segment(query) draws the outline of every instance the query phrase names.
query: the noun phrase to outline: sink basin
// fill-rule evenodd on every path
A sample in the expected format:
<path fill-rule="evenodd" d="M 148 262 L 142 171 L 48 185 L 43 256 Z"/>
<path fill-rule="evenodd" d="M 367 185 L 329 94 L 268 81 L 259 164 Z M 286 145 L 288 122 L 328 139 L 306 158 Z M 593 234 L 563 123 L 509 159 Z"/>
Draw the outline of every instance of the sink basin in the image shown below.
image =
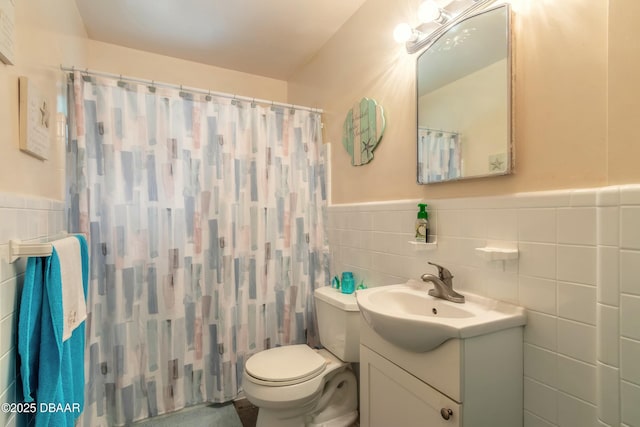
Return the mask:
<path fill-rule="evenodd" d="M 427 293 L 430 286 L 418 281 L 411 280 L 405 284 L 390 285 L 356 291 L 356 299 L 362 315 L 368 325 L 379 335 L 386 340 L 406 350 L 414 352 L 426 352 L 432 350 L 451 338 L 469 338 L 513 327 L 521 326 L 526 323 L 525 308 L 472 294 L 465 293 L 465 303 L 456 303 L 433 297 Z"/>

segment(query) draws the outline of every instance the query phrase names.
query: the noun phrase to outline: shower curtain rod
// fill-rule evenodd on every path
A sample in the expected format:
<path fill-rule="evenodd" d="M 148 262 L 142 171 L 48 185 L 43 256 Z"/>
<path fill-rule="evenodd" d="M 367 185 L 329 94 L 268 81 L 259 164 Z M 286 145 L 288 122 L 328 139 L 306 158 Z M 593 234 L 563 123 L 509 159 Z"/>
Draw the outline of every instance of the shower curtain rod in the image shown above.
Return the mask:
<path fill-rule="evenodd" d="M 232 99 L 246 101 L 280 107 L 308 111 L 312 112 L 323 113 L 322 109 L 278 102 L 226 93 L 207 90 L 161 82 L 122 75 L 104 72 L 88 69 L 75 68 L 74 66 L 68 67 L 61 65 L 60 70 L 68 72 L 73 72 L 77 71 L 83 74 L 89 74 L 102 77 L 106 77 L 138 83 L 144 84 L 156 87 L 163 87 L 177 89 L 184 91 L 206 95 L 222 97 Z"/>

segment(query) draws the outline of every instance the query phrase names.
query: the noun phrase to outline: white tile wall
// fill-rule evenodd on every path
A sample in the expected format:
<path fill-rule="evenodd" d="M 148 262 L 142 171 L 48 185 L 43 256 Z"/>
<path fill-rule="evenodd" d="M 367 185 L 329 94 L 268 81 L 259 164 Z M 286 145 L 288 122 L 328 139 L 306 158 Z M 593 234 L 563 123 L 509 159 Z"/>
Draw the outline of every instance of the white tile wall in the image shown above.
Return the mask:
<path fill-rule="evenodd" d="M 559 390 L 576 397 L 584 401 L 595 405 L 596 401 L 596 369 L 595 365 L 584 363 L 558 354 L 558 373 L 557 386 Z"/>
<path fill-rule="evenodd" d="M 621 355 L 620 362 L 620 375 L 622 379 L 640 385 L 640 342 L 638 341 L 623 338 L 621 339 L 620 354 Z"/>
<path fill-rule="evenodd" d="M 640 313 L 640 297 L 633 295 L 621 294 L 620 309 L 620 331 L 622 336 L 636 340 L 640 340 L 640 328 L 638 322 L 638 313 Z"/>
<path fill-rule="evenodd" d="M 631 294 L 640 295 L 640 251 L 621 250 L 619 254 L 620 262 L 620 291 L 626 294 Z"/>
<path fill-rule="evenodd" d="M 596 324 L 596 288 L 593 286 L 588 286 L 570 283 L 558 282 L 558 315 L 563 318 L 594 325 Z"/>
<path fill-rule="evenodd" d="M 539 382 L 525 376 L 524 381 L 524 410 L 544 420 L 551 425 L 556 425 L 558 417 L 558 406 L 559 392 L 555 387 L 551 387 Z"/>
<path fill-rule="evenodd" d="M 591 325 L 559 318 L 557 323 L 558 331 L 558 345 L 557 350 L 559 354 L 565 355 L 581 361 L 595 365 L 596 357 L 596 328 Z"/>
<path fill-rule="evenodd" d="M 620 242 L 620 247 L 627 249 L 640 249 L 640 206 L 622 206 L 620 213 L 620 223 L 621 227 Z"/>
<path fill-rule="evenodd" d="M 534 380 L 552 387 L 557 387 L 558 377 L 558 353 L 530 344 L 524 344 L 524 375 Z"/>
<path fill-rule="evenodd" d="M 583 246 L 573 246 L 557 245 L 557 276 L 558 280 L 591 285 L 595 285 L 596 281 L 596 259 L 597 251 L 595 247 Z"/>
<path fill-rule="evenodd" d="M 598 360 L 602 363 L 611 367 L 619 367 L 619 343 L 620 339 L 619 318 L 619 308 L 610 306 L 603 304 L 598 304 L 598 314 L 597 319 L 598 329 L 607 333 L 603 334 L 599 334 L 597 341 L 598 346 L 597 351 Z"/>
<path fill-rule="evenodd" d="M 0 194 L 0 403 L 10 403 L 17 402 L 21 395 L 17 387 L 17 331 L 19 303 L 25 264 L 25 260 L 21 259 L 11 265 L 9 262 L 9 240 L 14 239 L 25 241 L 44 241 L 59 235 L 63 229 L 63 218 L 64 204 L 58 201 L 21 197 L 17 195 L 5 194 Z M 10 413 L 0 412 L 0 425 L 6 426 L 27 425 L 27 418 Z"/>
<path fill-rule="evenodd" d="M 566 244 L 585 245 L 595 246 L 596 242 L 596 207 L 582 207 L 580 208 L 562 208 L 557 210 L 557 235 L 558 243 Z"/>
<path fill-rule="evenodd" d="M 640 371 L 637 361 L 640 356 L 640 184 L 604 188 L 516 194 L 508 196 L 436 200 L 428 201 L 432 233 L 438 244 L 434 251 L 415 251 L 408 241 L 412 239 L 417 200 L 330 206 L 329 212 L 330 239 L 333 274 L 350 269 L 370 287 L 402 282 L 434 270 L 426 261 L 442 263 L 454 273 L 454 286 L 462 292 L 473 292 L 520 304 L 528 308 L 528 323 L 525 329 L 524 342 L 524 423 L 526 427 L 549 426 L 640 426 Z M 476 255 L 474 248 L 486 245 L 490 241 L 519 248 L 519 260 L 487 262 Z"/>
<path fill-rule="evenodd" d="M 608 425 L 615 426 L 620 425 L 620 384 L 619 369 L 604 364 L 598 363 L 597 369 L 598 371 L 598 399 L 597 403 L 598 417 L 601 420 L 605 420 Z M 603 421 L 603 425 L 607 425 Z"/>
<path fill-rule="evenodd" d="M 538 417 L 530 412 L 525 410 L 524 415 L 524 427 L 551 427 L 555 425 L 552 424 L 543 419 Z"/>
<path fill-rule="evenodd" d="M 619 303 L 620 296 L 619 285 L 620 268 L 619 264 L 620 254 L 620 249 L 616 246 L 598 246 L 598 269 L 598 284 L 597 288 L 598 298 L 598 302 L 604 304 L 617 307 Z"/>
<path fill-rule="evenodd" d="M 624 425 L 631 427 L 640 425 L 640 405 L 637 404 L 640 402 L 640 386 L 625 381 L 621 381 L 621 403 L 622 421 Z"/>
<path fill-rule="evenodd" d="M 519 281 L 519 303 L 529 308 L 538 312 L 553 315 L 557 315 L 557 282 L 553 280 L 539 278 L 520 275 L 518 279 Z"/>
<path fill-rule="evenodd" d="M 558 395 L 558 426 L 567 427 L 584 427 L 594 425 L 597 419 L 596 409 L 595 406 L 568 394 L 560 393 Z"/>

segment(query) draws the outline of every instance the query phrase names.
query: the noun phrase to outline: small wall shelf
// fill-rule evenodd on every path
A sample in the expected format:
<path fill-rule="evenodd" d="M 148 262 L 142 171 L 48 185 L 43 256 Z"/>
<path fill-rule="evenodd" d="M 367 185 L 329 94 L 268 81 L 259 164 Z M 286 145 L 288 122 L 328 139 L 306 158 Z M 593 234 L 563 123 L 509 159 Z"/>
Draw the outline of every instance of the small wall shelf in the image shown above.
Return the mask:
<path fill-rule="evenodd" d="M 484 259 L 490 261 L 502 261 L 516 259 L 519 257 L 519 253 L 518 249 L 493 247 L 487 246 L 488 247 L 475 248 L 476 252 Z"/>
<path fill-rule="evenodd" d="M 432 241 L 434 242 L 427 242 L 425 243 L 413 241 L 407 241 L 414 250 L 415 251 L 429 251 L 436 250 L 437 248 L 437 240 Z"/>

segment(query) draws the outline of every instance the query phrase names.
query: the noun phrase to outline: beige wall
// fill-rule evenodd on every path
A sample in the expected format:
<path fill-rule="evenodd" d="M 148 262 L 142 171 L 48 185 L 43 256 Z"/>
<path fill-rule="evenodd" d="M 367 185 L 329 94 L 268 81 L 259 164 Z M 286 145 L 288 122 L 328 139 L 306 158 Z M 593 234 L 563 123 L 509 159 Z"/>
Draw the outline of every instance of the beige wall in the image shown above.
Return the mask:
<path fill-rule="evenodd" d="M 120 74 L 146 79 L 221 92 L 282 102 L 287 102 L 287 83 L 284 81 L 226 69 L 147 52 L 92 40 L 88 40 L 88 57 L 89 68 L 109 73 Z"/>
<path fill-rule="evenodd" d="M 630 170 L 622 179 L 609 173 L 615 165 L 606 165 L 607 154 L 624 153 L 632 143 L 629 137 L 609 145 L 607 141 L 607 74 L 608 0 L 513 0 L 515 41 L 515 171 L 515 175 L 420 186 L 416 184 L 415 123 L 415 55 L 408 55 L 402 46 L 394 43 L 391 34 L 396 24 L 403 21 L 414 22 L 419 0 L 369 0 L 325 46 L 313 60 L 291 78 L 289 89 L 290 102 L 321 106 L 325 111 L 325 141 L 332 143 L 332 203 L 419 198 L 436 198 L 498 194 L 548 189 L 590 187 L 616 182 L 638 182 L 640 169 Z M 364 96 L 374 98 L 385 108 L 387 120 L 386 132 L 372 162 L 366 166 L 352 167 L 341 143 L 342 120 L 351 105 Z M 622 71 L 624 52 L 620 52 L 618 68 Z M 627 16 L 630 32 L 619 37 L 629 37 L 633 19 Z M 629 74 L 622 88 L 631 82 L 638 86 Z M 612 3 L 630 3 L 634 0 L 612 0 Z"/>
<path fill-rule="evenodd" d="M 610 184 L 621 184 L 640 181 L 640 128 L 638 119 L 640 118 L 640 46 L 637 29 L 640 16 L 640 3 L 636 0 L 610 0 L 609 19 L 609 70 L 608 81 L 609 85 L 608 122 L 608 171 Z"/>
<path fill-rule="evenodd" d="M 54 106 L 58 91 L 64 92 L 64 79 L 60 65 L 85 68 L 211 90 L 283 102 L 287 102 L 287 83 L 283 81 L 206 65 L 89 40 L 74 0 L 61 0 L 54 2 L 46 0 L 16 1 L 16 65 L 0 65 L 0 192 L 39 196 L 60 200 L 64 198 L 64 142 L 55 138 L 55 126 L 51 127 L 51 152 L 48 161 L 42 161 L 19 151 L 18 104 L 18 76 L 26 76 L 37 85 Z"/>
<path fill-rule="evenodd" d="M 86 64 L 85 31 L 74 1 L 70 0 L 52 2 L 48 0 L 16 1 L 15 32 L 15 65 L 0 65 L 0 192 L 21 193 L 59 199 L 63 198 L 64 166 L 64 144 L 55 138 L 55 126 L 50 126 L 51 149 L 48 161 L 42 161 L 19 151 L 18 88 L 18 76 L 27 76 L 50 101 L 49 105 L 55 105 L 57 92 L 63 89 L 60 80 L 61 74 L 59 68 L 61 63 L 73 63 L 81 65 Z M 50 120 L 55 124 L 54 115 Z"/>
<path fill-rule="evenodd" d="M 640 158 L 639 130 L 635 124 L 640 108 L 637 77 L 640 71 L 640 47 L 635 41 L 634 25 L 640 15 L 640 3 L 634 0 L 513 0 L 515 39 L 515 127 L 516 173 L 511 176 L 423 186 L 415 185 L 415 58 L 392 40 L 391 33 L 398 21 L 413 21 L 419 0 L 369 0 L 310 62 L 286 82 L 138 51 L 88 40 L 74 1 L 16 1 L 16 66 L 0 65 L 0 191 L 63 199 L 63 148 L 52 132 L 52 150 L 49 161 L 42 162 L 18 150 L 18 76 L 27 76 L 53 100 L 60 89 L 59 65 L 72 65 L 227 92 L 325 108 L 325 141 L 332 142 L 332 202 L 341 202 L 499 194 L 547 189 L 587 187 L 639 182 L 640 172 L 636 159 Z M 353 168 L 341 143 L 341 124 L 348 109 L 363 96 L 373 97 L 385 108 L 387 121 L 386 133 L 371 164 Z"/>

